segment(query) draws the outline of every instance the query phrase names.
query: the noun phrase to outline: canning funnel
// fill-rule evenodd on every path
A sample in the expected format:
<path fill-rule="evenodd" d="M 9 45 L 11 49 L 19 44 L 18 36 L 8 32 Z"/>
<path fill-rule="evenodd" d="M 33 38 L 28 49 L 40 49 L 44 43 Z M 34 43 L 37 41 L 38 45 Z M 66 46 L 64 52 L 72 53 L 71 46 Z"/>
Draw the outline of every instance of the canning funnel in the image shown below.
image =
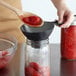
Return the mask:
<path fill-rule="evenodd" d="M 38 28 L 34 27 L 25 26 L 25 24 L 22 25 L 21 28 L 20 28 L 23 33 L 27 38 L 27 39 L 35 41 L 38 41 L 48 39 L 49 36 L 52 32 L 54 28 L 55 23 L 58 23 L 56 22 L 52 22 L 44 21 L 44 23 L 42 27 L 36 27 Z"/>

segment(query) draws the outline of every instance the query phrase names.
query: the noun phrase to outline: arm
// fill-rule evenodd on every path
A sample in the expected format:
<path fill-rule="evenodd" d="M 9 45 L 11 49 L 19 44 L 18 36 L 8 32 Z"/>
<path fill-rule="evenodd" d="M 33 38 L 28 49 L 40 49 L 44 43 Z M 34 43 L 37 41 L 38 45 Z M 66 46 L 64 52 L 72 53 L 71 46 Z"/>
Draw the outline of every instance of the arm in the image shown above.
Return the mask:
<path fill-rule="evenodd" d="M 52 1 L 54 5 L 57 9 L 57 14 L 59 19 L 58 22 L 60 23 L 64 22 L 63 26 L 62 24 L 61 27 L 66 28 L 64 27 L 69 27 L 72 22 L 74 18 L 73 14 L 69 8 L 67 6 L 65 2 L 65 0 L 52 0 Z"/>
<path fill-rule="evenodd" d="M 65 0 L 51 0 L 57 9 L 62 5 L 65 4 Z"/>

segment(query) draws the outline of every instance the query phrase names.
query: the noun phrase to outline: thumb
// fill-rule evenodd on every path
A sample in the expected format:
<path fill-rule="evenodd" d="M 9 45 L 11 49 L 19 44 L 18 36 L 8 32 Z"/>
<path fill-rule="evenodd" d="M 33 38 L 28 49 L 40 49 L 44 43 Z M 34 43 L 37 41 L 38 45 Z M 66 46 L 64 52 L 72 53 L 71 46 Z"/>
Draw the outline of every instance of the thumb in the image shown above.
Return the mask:
<path fill-rule="evenodd" d="M 63 12 L 59 12 L 58 15 L 59 18 L 58 23 L 62 23 L 63 21 L 64 13 Z"/>

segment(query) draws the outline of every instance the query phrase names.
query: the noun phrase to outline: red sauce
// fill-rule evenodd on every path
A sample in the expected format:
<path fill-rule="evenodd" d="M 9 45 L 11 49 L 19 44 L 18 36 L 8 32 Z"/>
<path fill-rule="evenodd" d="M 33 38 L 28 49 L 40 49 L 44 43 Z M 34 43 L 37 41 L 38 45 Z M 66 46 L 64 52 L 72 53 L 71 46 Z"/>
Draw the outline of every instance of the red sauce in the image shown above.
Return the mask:
<path fill-rule="evenodd" d="M 76 59 L 76 26 L 71 26 L 68 28 L 62 28 L 61 31 L 61 54 L 62 58 L 67 59 Z"/>
<path fill-rule="evenodd" d="M 7 51 L 0 51 L 0 69 L 5 67 L 11 59 L 12 56 L 8 55 L 10 53 Z"/>
<path fill-rule="evenodd" d="M 45 67 L 41 66 L 35 62 L 33 62 L 29 63 L 30 64 L 26 67 L 25 68 L 25 75 L 28 76 L 50 76 L 50 71 L 49 67 Z"/>
<path fill-rule="evenodd" d="M 41 25 L 42 21 L 42 19 L 41 18 L 37 16 L 34 16 L 24 17 L 23 16 L 21 17 L 23 22 L 30 25 L 30 26 L 35 27 L 39 27 Z"/>

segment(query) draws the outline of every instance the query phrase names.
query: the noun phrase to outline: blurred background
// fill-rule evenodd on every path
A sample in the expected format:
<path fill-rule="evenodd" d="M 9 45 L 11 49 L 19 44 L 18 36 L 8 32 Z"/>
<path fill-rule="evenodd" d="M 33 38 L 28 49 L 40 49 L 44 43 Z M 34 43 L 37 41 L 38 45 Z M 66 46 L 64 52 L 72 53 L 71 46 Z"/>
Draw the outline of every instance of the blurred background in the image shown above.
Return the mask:
<path fill-rule="evenodd" d="M 52 4 L 51 0 L 22 0 L 22 7 L 24 11 L 27 11 L 35 13 L 41 17 L 42 17 L 44 21 L 55 21 L 53 20 L 58 19 L 56 11 L 57 11 L 53 4 Z M 51 34 L 49 39 L 51 39 L 48 41 L 51 41 L 49 42 L 55 44 L 53 43 L 57 44 L 55 43 L 60 43 L 60 36 L 61 38 L 60 34 L 61 36 L 60 29 L 60 28 L 56 26 L 55 27 L 52 33 L 53 34 Z M 76 0 L 65 0 L 68 6 L 73 12 L 75 15 L 76 11 Z"/>

